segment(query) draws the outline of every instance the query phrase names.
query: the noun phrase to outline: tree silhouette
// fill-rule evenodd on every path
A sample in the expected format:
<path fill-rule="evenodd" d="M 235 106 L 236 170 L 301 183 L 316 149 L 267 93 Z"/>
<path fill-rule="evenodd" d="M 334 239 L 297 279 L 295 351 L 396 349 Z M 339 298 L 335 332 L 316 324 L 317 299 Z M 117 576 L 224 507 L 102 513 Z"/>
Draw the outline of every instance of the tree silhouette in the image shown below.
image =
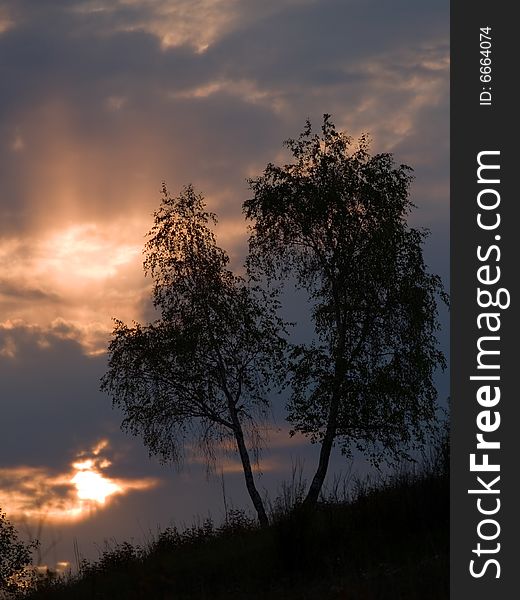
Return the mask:
<path fill-rule="evenodd" d="M 31 550 L 37 547 L 37 542 L 32 542 L 26 544 L 20 540 L 14 526 L 7 519 L 5 514 L 0 510 L 0 594 L 2 590 L 15 591 L 19 588 L 15 579 L 17 575 L 21 575 L 25 567 L 29 565 L 31 561 Z"/>
<path fill-rule="evenodd" d="M 294 429 L 321 443 L 319 462 L 305 501 L 310 507 L 317 502 L 326 474 L 333 444 L 339 443 L 344 454 L 350 455 L 354 448 L 365 451 L 373 462 L 402 456 L 425 441 L 425 425 L 434 421 L 437 395 L 432 380 L 434 369 L 445 364 L 436 342 L 438 294 L 446 299 L 439 277 L 427 273 L 423 258 L 421 245 L 427 233 L 407 226 L 406 217 L 413 206 L 409 198 L 410 168 L 404 165 L 396 166 L 390 154 L 369 155 L 369 142 L 364 135 L 355 146 L 351 138 L 336 129 L 329 116 L 325 114 L 320 135 L 313 134 L 309 120 L 300 136 L 285 143 L 292 155 L 293 162 L 280 166 L 268 164 L 262 175 L 249 181 L 253 197 L 244 203 L 245 215 L 253 221 L 250 242 L 249 271 L 256 277 L 281 282 L 290 275 L 296 276 L 297 286 L 307 291 L 315 330 L 315 342 L 295 347 L 292 352 L 291 393 L 288 418 Z"/>
<path fill-rule="evenodd" d="M 234 440 L 243 468 L 247 489 L 262 525 L 268 524 L 267 515 L 253 477 L 250 452 L 256 454 L 259 448 L 259 428 L 269 409 L 268 393 L 283 375 L 284 342 L 281 336 L 281 322 L 276 316 L 276 300 L 227 269 L 229 258 L 216 244 L 210 225 L 216 223 L 216 216 L 206 211 L 203 199 L 188 185 L 177 198 L 172 198 L 163 185 L 161 206 L 155 214 L 155 222 L 145 247 L 145 272 L 153 277 L 153 304 L 161 313 L 161 319 L 144 326 L 134 323 L 131 327 L 117 320 L 109 348 L 108 370 L 102 379 L 102 388 L 110 394 L 114 404 L 122 408 L 125 416 L 122 426 L 134 434 L 142 436 L 151 453 L 180 464 L 188 444 L 195 443 L 210 463 L 214 459 L 216 448 L 230 438 Z"/>

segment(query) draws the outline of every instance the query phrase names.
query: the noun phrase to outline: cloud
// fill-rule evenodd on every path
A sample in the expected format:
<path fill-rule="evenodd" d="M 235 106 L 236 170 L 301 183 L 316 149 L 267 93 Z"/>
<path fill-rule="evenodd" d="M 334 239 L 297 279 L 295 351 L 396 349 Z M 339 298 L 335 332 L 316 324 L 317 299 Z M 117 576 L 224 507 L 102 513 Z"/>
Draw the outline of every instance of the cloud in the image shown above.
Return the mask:
<path fill-rule="evenodd" d="M 140 304 L 149 293 L 150 282 L 143 277 L 141 250 L 139 246 L 145 226 L 137 227 L 126 221 L 123 228 L 117 223 L 104 224 L 82 223 L 49 231 L 43 230 L 30 239 L 21 237 L 0 239 L 0 261 L 9 275 L 0 281 L 0 311 L 9 317 L 9 321 L 0 326 L 0 330 L 13 329 L 13 323 L 39 327 L 42 341 L 45 336 L 44 329 L 51 335 L 64 339 L 74 339 L 83 344 L 87 352 L 94 353 L 104 351 L 112 325 L 111 319 L 116 316 L 129 320 L 140 317 Z"/>
<path fill-rule="evenodd" d="M 20 319 L 8 320 L 0 324 L 0 356 L 16 360 L 25 357 L 27 349 L 34 345 L 42 352 L 57 348 L 60 343 L 68 341 L 78 345 L 80 352 L 93 356 L 103 353 L 106 346 L 108 331 L 102 324 L 90 323 L 77 323 L 69 322 L 61 318 L 56 318 L 46 327 L 29 324 Z"/>
<path fill-rule="evenodd" d="M 272 159 L 284 138 L 298 133 L 307 115 L 318 121 L 323 112 L 332 112 L 337 122 L 354 134 L 369 130 L 378 149 L 394 149 L 417 133 L 422 140 L 430 136 L 429 115 L 444 98 L 444 120 L 447 124 L 448 40 L 442 7 L 426 1 L 419 7 L 405 0 L 393 4 L 391 13 L 383 4 L 368 7 L 354 2 L 237 2 L 233 0 L 207 0 L 197 3 L 156 1 L 143 2 L 49 2 L 43 12 L 38 3 L 28 2 L 17 18 L 19 23 L 1 43 L 0 51 L 11 58 L 0 86 L 0 139 L 6 140 L 0 153 L 2 208 L 1 226 L 10 231 L 38 229 L 127 218 L 144 220 L 157 204 L 159 183 L 165 178 L 174 190 L 191 180 L 225 218 L 236 218 L 247 192 L 243 179 Z M 179 39 L 191 39 L 205 31 L 204 25 L 219 31 L 208 49 L 199 55 L 190 44 L 161 49 L 153 24 L 184 31 Z"/>
<path fill-rule="evenodd" d="M 288 427 L 274 427 L 268 424 L 258 430 L 253 438 L 250 431 L 245 431 L 246 443 L 248 445 L 253 472 L 257 475 L 262 475 L 266 473 L 280 473 L 287 472 L 291 465 L 292 458 L 290 454 L 291 450 L 298 448 L 302 450 L 309 442 L 300 434 L 290 436 Z M 188 446 L 186 465 L 200 465 L 206 467 L 207 474 L 243 474 L 243 468 L 237 451 L 236 442 L 230 437 L 224 439 L 213 447 L 211 457 L 204 454 L 198 446 Z M 253 439 L 257 446 L 253 448 Z"/>
<path fill-rule="evenodd" d="M 64 468 L 64 452 L 74 454 L 77 448 L 88 445 L 93 436 L 106 436 L 113 440 L 125 439 L 119 433 L 119 417 L 112 409 L 107 397 L 99 392 L 99 380 L 105 368 L 105 358 L 101 356 L 86 356 L 84 347 L 77 338 L 82 335 L 81 331 L 75 331 L 65 323 L 57 321 L 51 328 L 6 320 L 0 327 L 0 379 L 2 383 L 2 411 L 0 421 L 0 449 L 3 465 L 31 464 L 36 454 L 40 464 Z"/>
<path fill-rule="evenodd" d="M 0 504 L 7 514 L 18 520 L 48 520 L 54 522 L 85 519 L 106 507 L 113 496 L 127 494 L 134 491 L 151 489 L 159 483 L 155 478 L 121 478 L 108 476 L 105 472 L 113 463 L 106 457 L 109 445 L 108 440 L 102 440 L 89 450 L 79 453 L 67 472 L 53 472 L 47 467 L 20 466 L 4 468 L 0 468 Z"/>
<path fill-rule="evenodd" d="M 0 6 L 0 35 L 8 31 L 14 26 L 14 23 L 10 16 L 10 14 L 6 7 Z"/>
<path fill-rule="evenodd" d="M 44 300 L 54 302 L 59 301 L 59 296 L 52 292 L 46 292 L 41 289 L 35 287 L 31 287 L 29 284 L 21 283 L 14 278 L 4 278 L 0 280 L 0 296 L 7 298 L 15 298 L 19 301 L 40 301 Z"/>
<path fill-rule="evenodd" d="M 254 22 L 285 10 L 283 8 L 307 4 L 310 0 L 265 0 L 261 3 L 252 1 L 228 0 L 148 0 L 144 2 L 137 0 L 117 0 L 109 2 L 101 0 L 85 0 L 75 4 L 71 11 L 82 16 L 97 17 L 98 21 L 106 23 L 108 31 L 145 31 L 157 37 L 164 49 L 188 44 L 198 52 L 204 52 L 211 45 L 224 36 L 248 23 Z"/>
<path fill-rule="evenodd" d="M 238 458 L 226 457 L 219 460 L 209 472 L 215 474 L 244 474 L 243 466 Z M 252 472 L 257 475 L 269 472 L 283 472 L 288 466 L 275 457 L 261 459 L 257 462 L 252 462 Z M 195 455 L 189 460 L 190 464 L 207 466 L 205 458 L 199 455 Z"/>

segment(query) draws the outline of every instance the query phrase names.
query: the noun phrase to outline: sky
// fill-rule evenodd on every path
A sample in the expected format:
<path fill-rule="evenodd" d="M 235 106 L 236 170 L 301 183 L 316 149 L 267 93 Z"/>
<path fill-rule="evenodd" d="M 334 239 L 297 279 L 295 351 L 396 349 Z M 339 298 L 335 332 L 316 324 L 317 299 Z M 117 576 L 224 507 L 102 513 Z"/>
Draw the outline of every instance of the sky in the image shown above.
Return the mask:
<path fill-rule="evenodd" d="M 299 135 L 308 117 L 317 127 L 324 113 L 330 113 L 337 127 L 354 136 L 369 132 L 374 152 L 393 152 L 397 161 L 415 169 L 412 198 L 417 207 L 409 222 L 432 231 L 424 250 L 427 265 L 448 284 L 449 240 L 449 2 L 442 0 L 262 0 L 0 0 L 0 506 L 25 534 L 42 537 L 41 564 L 72 560 L 74 539 L 85 556 L 95 558 L 105 539 L 145 541 L 171 522 L 190 524 L 194 516 L 223 517 L 222 476 L 228 503 L 248 507 L 237 459 L 230 454 L 211 478 L 194 455 L 181 471 L 150 458 L 141 441 L 120 432 L 121 416 L 99 390 L 113 318 L 143 322 L 150 320 L 150 282 L 142 273 L 142 249 L 164 181 L 173 195 L 190 182 L 218 215 L 217 242 L 230 253 L 232 267 L 241 269 L 248 240 L 240 205 L 249 197 L 246 179 L 261 173 L 267 162 L 283 159 L 282 140 Z M 303 438 L 289 438 L 280 405 L 261 467 L 260 485 L 273 494 L 297 462 L 310 475 L 317 453 Z M 330 477 L 349 468 L 344 458 L 334 455 Z M 447 397 L 447 375 L 437 376 L 440 397 Z M 447 352 L 447 327 L 439 338 Z"/>

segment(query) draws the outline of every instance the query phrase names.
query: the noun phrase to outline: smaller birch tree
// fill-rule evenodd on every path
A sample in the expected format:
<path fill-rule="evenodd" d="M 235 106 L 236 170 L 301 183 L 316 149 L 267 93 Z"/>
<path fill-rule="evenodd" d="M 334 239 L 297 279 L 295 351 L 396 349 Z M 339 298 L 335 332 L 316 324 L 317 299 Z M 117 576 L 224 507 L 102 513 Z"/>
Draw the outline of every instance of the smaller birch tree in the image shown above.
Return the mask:
<path fill-rule="evenodd" d="M 211 225 L 216 223 L 215 215 L 206 211 L 203 199 L 190 185 L 173 199 L 163 185 L 161 206 L 155 214 L 155 222 L 145 247 L 145 272 L 153 277 L 153 303 L 162 316 L 153 323 L 127 325 L 117 320 L 109 348 L 108 369 L 102 380 L 102 387 L 124 412 L 123 428 L 142 437 L 150 452 L 163 460 L 181 464 L 187 445 L 196 445 L 210 463 L 217 447 L 230 440 L 234 443 L 242 465 L 247 489 L 261 525 L 268 524 L 268 518 L 253 475 L 252 460 L 259 449 L 259 428 L 268 416 L 270 391 L 283 377 L 284 340 L 282 323 L 276 316 L 276 299 L 228 269 L 229 257 L 216 243 Z"/>

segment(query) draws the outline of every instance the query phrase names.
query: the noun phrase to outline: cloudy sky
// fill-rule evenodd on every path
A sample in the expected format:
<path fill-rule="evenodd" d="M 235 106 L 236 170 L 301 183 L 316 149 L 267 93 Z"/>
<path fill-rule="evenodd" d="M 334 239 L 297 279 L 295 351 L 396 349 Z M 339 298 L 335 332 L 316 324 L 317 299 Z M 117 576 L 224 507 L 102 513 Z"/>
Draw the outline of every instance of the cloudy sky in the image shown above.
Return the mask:
<path fill-rule="evenodd" d="M 204 468 L 195 460 L 181 473 L 150 460 L 142 443 L 119 432 L 120 416 L 98 390 L 106 359 L 104 352 L 114 318 L 143 321 L 149 316 L 149 281 L 142 276 L 142 248 L 164 180 L 173 194 L 190 181 L 219 216 L 218 239 L 239 269 L 247 240 L 240 204 L 248 197 L 246 178 L 260 173 L 267 162 L 282 157 L 281 141 L 302 131 L 306 117 L 318 125 L 323 113 L 331 113 L 337 126 L 352 135 L 369 132 L 375 151 L 388 151 L 415 168 L 413 224 L 432 229 L 425 253 L 430 268 L 448 280 L 449 132 L 449 2 L 436 0 L 155 0 L 0 0 L 0 506 L 27 532 L 42 531 L 46 563 L 71 558 L 73 537 L 87 556 L 106 538 L 142 540 L 158 526 L 191 521 L 192 514 L 222 516 L 221 478 L 206 480 Z M 306 469 L 313 469 L 316 452 L 301 439 L 287 439 L 286 426 L 280 417 L 265 455 L 260 485 L 272 489 L 290 474 L 291 462 L 304 456 Z M 236 505 L 248 505 L 232 455 L 224 464 L 226 492 Z M 89 482 L 97 481 L 98 497 L 88 497 Z M 335 471 L 346 468 L 340 457 L 334 457 Z M 439 377 L 440 393 L 446 395 L 446 377 Z"/>

